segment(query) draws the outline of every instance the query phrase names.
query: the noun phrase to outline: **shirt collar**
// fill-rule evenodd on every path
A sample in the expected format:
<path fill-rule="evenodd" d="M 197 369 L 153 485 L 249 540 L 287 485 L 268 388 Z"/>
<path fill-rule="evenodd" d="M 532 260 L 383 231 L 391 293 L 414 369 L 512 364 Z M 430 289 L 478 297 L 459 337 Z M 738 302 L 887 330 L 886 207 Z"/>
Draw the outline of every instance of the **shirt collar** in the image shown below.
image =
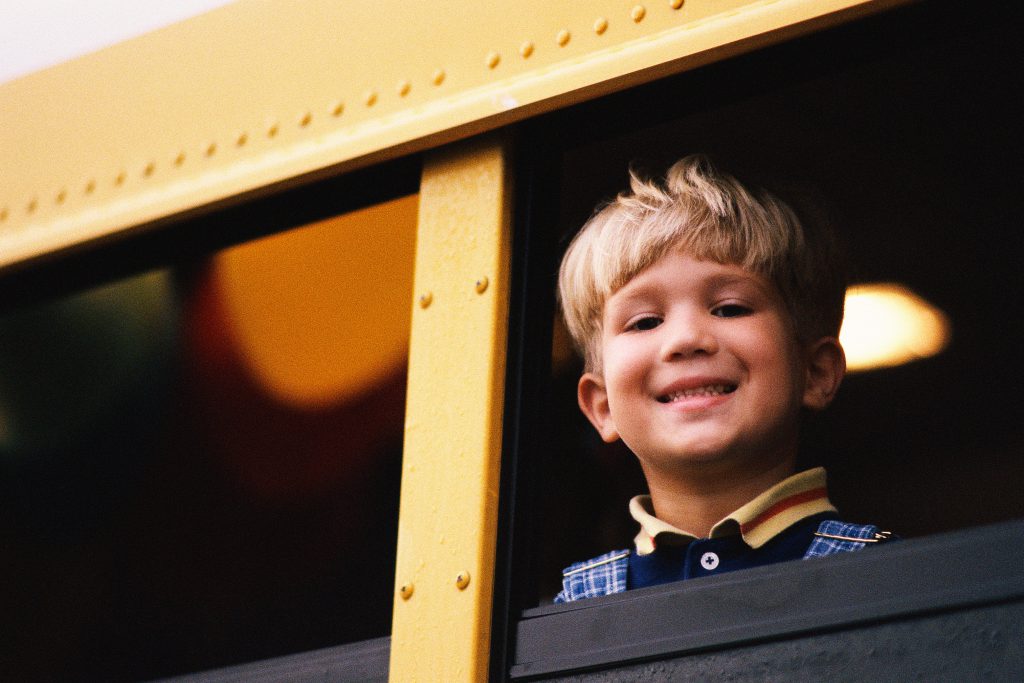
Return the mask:
<path fill-rule="evenodd" d="M 759 548 L 791 525 L 810 516 L 836 510 L 827 497 L 825 468 L 818 467 L 793 475 L 770 488 L 715 524 L 710 533 L 711 538 L 740 534 L 746 544 L 755 549 Z M 641 528 L 634 540 L 639 556 L 652 553 L 658 542 L 673 539 L 677 542 L 687 543 L 697 538 L 694 534 L 680 529 L 655 517 L 649 494 L 633 497 L 629 505 L 631 515 Z"/>

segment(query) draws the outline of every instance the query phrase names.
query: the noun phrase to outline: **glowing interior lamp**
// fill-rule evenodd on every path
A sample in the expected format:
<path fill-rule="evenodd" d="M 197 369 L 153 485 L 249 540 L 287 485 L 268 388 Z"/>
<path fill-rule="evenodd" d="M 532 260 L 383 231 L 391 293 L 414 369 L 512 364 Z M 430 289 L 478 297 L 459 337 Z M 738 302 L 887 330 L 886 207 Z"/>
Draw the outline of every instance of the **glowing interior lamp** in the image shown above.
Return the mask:
<path fill-rule="evenodd" d="M 845 316 L 839 338 L 846 352 L 848 370 L 853 372 L 893 366 L 936 355 L 946 347 L 950 338 L 950 325 L 946 316 L 936 307 L 901 285 L 884 283 L 851 286 L 847 291 L 845 302 Z"/>

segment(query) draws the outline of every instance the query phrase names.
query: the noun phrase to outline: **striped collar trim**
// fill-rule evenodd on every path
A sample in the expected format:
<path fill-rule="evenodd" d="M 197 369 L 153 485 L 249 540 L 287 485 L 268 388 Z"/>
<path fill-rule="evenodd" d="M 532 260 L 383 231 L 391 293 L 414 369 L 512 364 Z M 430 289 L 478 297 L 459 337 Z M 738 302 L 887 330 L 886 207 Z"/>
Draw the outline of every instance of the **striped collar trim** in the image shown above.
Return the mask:
<path fill-rule="evenodd" d="M 745 542 L 754 549 L 760 548 L 791 525 L 813 515 L 836 511 L 827 494 L 825 469 L 818 467 L 792 476 L 773 486 L 714 525 L 709 536 L 714 538 L 740 534 Z M 635 496 L 629 503 L 630 514 L 642 527 L 634 540 L 638 555 L 646 555 L 653 552 L 658 542 L 671 539 L 685 543 L 697 539 L 696 535 L 673 526 L 655 517 L 650 496 Z"/>

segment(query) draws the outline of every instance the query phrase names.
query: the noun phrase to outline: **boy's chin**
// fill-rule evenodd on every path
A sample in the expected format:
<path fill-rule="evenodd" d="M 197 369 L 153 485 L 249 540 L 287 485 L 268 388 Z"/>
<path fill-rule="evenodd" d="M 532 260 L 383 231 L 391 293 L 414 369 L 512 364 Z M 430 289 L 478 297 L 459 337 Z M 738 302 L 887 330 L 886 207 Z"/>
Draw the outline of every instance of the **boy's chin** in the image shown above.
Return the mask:
<path fill-rule="evenodd" d="M 642 459 L 650 458 L 666 463 L 691 464 L 710 463 L 731 458 L 736 452 L 743 450 L 734 438 L 729 438 L 707 429 L 707 433 L 698 433 L 658 440 L 640 441 L 633 451 Z"/>
<path fill-rule="evenodd" d="M 681 473 L 692 472 L 702 472 L 727 466 L 736 458 L 728 452 L 717 449 L 688 449 L 690 450 L 655 454 L 644 457 L 637 455 L 638 459 L 646 466 L 651 466 L 663 471 L 677 471 Z"/>
<path fill-rule="evenodd" d="M 644 457 L 637 455 L 645 472 L 652 468 L 662 473 L 689 478 L 722 477 L 731 472 L 748 473 L 752 470 L 758 470 L 782 465 L 793 459 L 787 456 L 761 452 L 752 455 L 750 451 L 708 446 L 702 448 L 690 447 L 686 449 L 660 453 L 652 456 Z"/>

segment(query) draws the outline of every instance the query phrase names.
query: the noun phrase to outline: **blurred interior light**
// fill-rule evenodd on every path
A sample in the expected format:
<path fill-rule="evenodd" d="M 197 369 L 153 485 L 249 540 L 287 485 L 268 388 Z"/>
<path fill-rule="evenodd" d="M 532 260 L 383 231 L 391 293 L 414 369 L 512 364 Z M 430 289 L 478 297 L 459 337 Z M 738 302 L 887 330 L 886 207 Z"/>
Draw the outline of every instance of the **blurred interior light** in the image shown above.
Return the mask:
<path fill-rule="evenodd" d="M 845 303 L 845 315 L 839 339 L 846 351 L 848 370 L 853 372 L 893 366 L 936 355 L 947 346 L 950 338 L 950 324 L 943 312 L 904 286 L 890 283 L 853 285 L 847 291 Z"/>
<path fill-rule="evenodd" d="M 400 372 L 407 361 L 412 305 L 412 292 L 418 195 L 410 195 L 353 211 L 317 223 L 226 249 L 214 257 L 215 285 L 228 321 L 228 330 L 253 378 L 274 398 L 298 409 L 322 408 L 354 399 Z"/>

